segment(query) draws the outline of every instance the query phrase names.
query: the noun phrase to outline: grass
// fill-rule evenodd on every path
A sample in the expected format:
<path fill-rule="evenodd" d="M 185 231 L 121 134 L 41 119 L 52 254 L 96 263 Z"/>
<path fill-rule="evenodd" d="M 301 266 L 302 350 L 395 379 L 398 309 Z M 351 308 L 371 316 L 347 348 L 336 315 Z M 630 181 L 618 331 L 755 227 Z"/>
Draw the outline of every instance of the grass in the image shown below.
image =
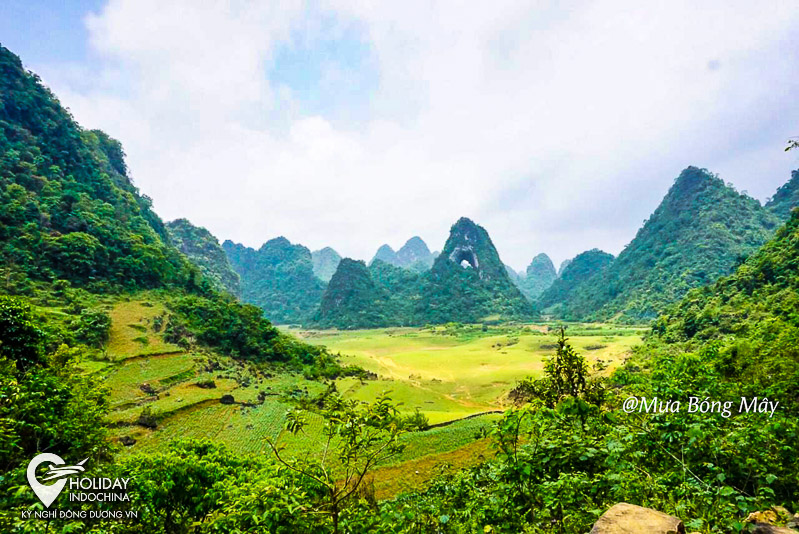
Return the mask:
<path fill-rule="evenodd" d="M 107 348 L 108 355 L 113 360 L 117 360 L 144 355 L 169 353 L 182 351 L 178 346 L 166 342 L 153 328 L 155 318 L 159 316 L 164 317 L 167 309 L 161 303 L 138 300 L 129 301 L 116 303 L 110 312 L 112 322 L 109 342 Z"/>
<path fill-rule="evenodd" d="M 299 336 L 311 343 L 325 345 L 334 353 L 340 353 L 344 363 L 358 365 L 379 375 L 380 380 L 361 385 L 353 381 L 338 382 L 339 388 L 345 395 L 362 400 L 372 399 L 382 391 L 390 390 L 392 399 L 403 404 L 403 411 L 412 412 L 416 407 L 434 423 L 457 419 L 473 414 L 502 408 L 506 404 L 505 396 L 516 382 L 528 376 L 541 376 L 545 359 L 554 353 L 556 336 L 546 325 L 520 326 L 483 329 L 472 327 L 397 328 L 353 331 L 322 331 L 300 332 Z M 570 343 L 585 356 L 590 365 L 598 364 L 606 375 L 619 366 L 630 353 L 632 347 L 640 342 L 641 329 L 631 328 L 620 331 L 616 326 L 594 325 L 575 325 L 574 330 L 581 335 L 570 336 Z"/>
<path fill-rule="evenodd" d="M 493 453 L 484 434 L 498 417 L 495 413 L 464 418 L 505 408 L 507 392 L 522 378 L 541 375 L 545 359 L 554 353 L 556 335 L 549 324 L 492 327 L 449 325 L 430 328 L 396 328 L 341 332 L 288 330 L 309 342 L 324 345 L 341 356 L 343 363 L 358 365 L 379 375 L 377 380 L 338 379 L 335 386 L 344 397 L 369 402 L 385 391 L 404 413 L 423 412 L 432 424 L 451 423 L 401 437 L 405 451 L 374 472 L 373 485 L 379 499 L 420 487 L 437 474 L 473 465 Z M 111 437 L 131 436 L 137 440 L 135 446 L 123 448 L 124 454 L 159 450 L 171 440 L 183 438 L 206 438 L 244 454 L 271 454 L 266 439 L 276 440 L 290 456 L 318 455 L 324 446 L 322 436 L 323 418 L 309 413 L 304 431 L 296 436 L 282 430 L 289 405 L 282 396 L 303 391 L 312 397 L 327 386 L 295 374 L 281 373 L 268 377 L 247 365 L 210 352 L 186 352 L 166 342 L 153 328 L 155 318 L 166 313 L 164 305 L 148 295 L 139 300 L 111 303 L 112 331 L 108 346 L 109 362 L 85 361 L 82 370 L 105 378 L 103 385 L 109 389 L 112 409 L 109 421 L 123 424 L 111 428 Z M 621 364 L 640 341 L 641 328 L 583 324 L 569 327 L 570 343 L 604 374 Z M 132 424 L 146 405 L 158 416 L 158 428 L 148 429 Z M 219 402 L 223 394 L 232 394 L 238 404 L 224 405 Z M 222 368 L 206 372 L 208 358 L 218 361 Z M 216 388 L 199 388 L 198 381 L 214 380 Z M 146 383 L 156 391 L 157 396 L 145 393 L 140 386 Z"/>

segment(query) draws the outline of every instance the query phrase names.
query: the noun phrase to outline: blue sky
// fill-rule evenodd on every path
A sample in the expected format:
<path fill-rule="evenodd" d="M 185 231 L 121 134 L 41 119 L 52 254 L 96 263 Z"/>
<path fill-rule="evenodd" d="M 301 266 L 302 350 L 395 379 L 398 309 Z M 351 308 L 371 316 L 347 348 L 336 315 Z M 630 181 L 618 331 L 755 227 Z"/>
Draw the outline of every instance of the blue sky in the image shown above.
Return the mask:
<path fill-rule="evenodd" d="M 4 0 L 0 5 L 0 42 L 25 59 L 28 64 L 43 64 L 67 61 L 85 61 L 89 59 L 88 34 L 83 24 L 83 19 L 89 11 L 98 11 L 103 4 L 103 0 L 91 1 L 66 1 L 60 2 L 36 0 Z"/>
<path fill-rule="evenodd" d="M 6 1 L 0 5 L 0 40 L 42 77 L 85 127 L 102 129 L 123 142 L 134 181 L 166 220 L 185 217 L 218 235 L 254 246 L 281 234 L 314 250 L 330 245 L 346 256 L 368 259 L 384 241 L 397 248 L 411 235 L 421 235 L 432 249 L 441 249 L 451 223 L 467 215 L 486 227 L 505 261 L 521 270 L 537 252 L 548 252 L 556 263 L 594 246 L 617 254 L 652 212 L 681 170 L 689 165 L 704 167 L 763 201 L 799 167 L 799 154 L 782 152 L 787 137 L 799 135 L 799 115 L 795 97 L 799 88 L 799 13 L 792 2 L 773 2 L 768 10 L 749 2 L 672 2 L 652 5 L 615 1 L 578 1 L 565 9 L 558 2 L 500 0 L 487 4 L 448 2 L 365 3 L 354 0 L 247 2 L 116 0 L 89 2 Z"/>

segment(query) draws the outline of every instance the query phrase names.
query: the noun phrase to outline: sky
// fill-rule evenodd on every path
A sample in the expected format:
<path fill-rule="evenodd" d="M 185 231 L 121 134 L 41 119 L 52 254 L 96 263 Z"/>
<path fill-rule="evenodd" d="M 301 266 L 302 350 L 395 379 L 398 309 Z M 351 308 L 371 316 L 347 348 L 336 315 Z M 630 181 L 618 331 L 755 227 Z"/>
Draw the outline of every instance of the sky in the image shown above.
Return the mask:
<path fill-rule="evenodd" d="M 280 235 L 315 250 L 329 245 L 345 256 L 368 260 L 383 242 L 397 249 L 411 236 L 420 235 L 432 250 L 441 250 L 451 225 L 464 215 L 487 229 L 504 262 L 521 271 L 538 252 L 547 252 L 556 264 L 592 247 L 618 254 L 656 207 L 682 169 L 690 165 L 707 168 L 738 189 L 764 202 L 799 166 L 799 151 L 783 152 L 787 139 L 799 135 L 799 12 L 794 1 L 548 2 L 464 2 L 328 0 L 266 2 L 117 0 L 73 1 L 5 0 L 0 4 L 0 40 L 50 87 L 84 128 L 100 128 L 123 143 L 132 179 L 166 221 L 184 217 L 219 237 L 255 247 Z"/>

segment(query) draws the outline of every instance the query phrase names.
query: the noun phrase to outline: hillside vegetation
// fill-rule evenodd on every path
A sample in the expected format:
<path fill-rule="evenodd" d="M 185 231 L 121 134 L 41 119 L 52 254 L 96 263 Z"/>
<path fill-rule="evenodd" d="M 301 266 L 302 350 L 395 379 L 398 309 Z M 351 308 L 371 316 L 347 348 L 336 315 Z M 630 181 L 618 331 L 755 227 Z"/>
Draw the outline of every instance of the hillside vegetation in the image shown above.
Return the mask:
<path fill-rule="evenodd" d="M 708 284 L 729 273 L 746 257 L 769 239 L 778 224 L 778 220 L 756 200 L 738 192 L 704 169 L 689 167 L 680 174 L 659 206 L 633 239 L 601 275 L 591 282 L 581 285 L 563 305 L 564 317 L 606 319 L 620 316 L 629 321 L 651 320 L 670 303 L 677 301 L 692 288 Z"/>
<path fill-rule="evenodd" d="M 292 244 L 283 236 L 266 242 L 257 250 L 226 240 L 222 245 L 233 267 L 241 278 L 241 297 L 243 301 L 259 307 L 270 320 L 277 324 L 301 323 L 307 320 L 320 303 L 325 284 L 314 273 L 311 253 L 305 246 Z"/>
<path fill-rule="evenodd" d="M 240 291 L 240 277 L 232 268 L 224 251 L 217 240 L 209 231 L 204 228 L 194 226 L 187 219 L 179 219 L 167 223 L 166 227 L 172 244 L 200 269 L 200 271 L 205 278 L 213 283 L 216 289 L 228 292 L 233 295 L 238 295 Z"/>
<path fill-rule="evenodd" d="M 554 283 L 558 276 L 550 257 L 544 253 L 536 255 L 526 269 L 523 277 L 520 276 L 517 284 L 522 292 L 529 300 L 534 301 L 546 290 Z"/>
<path fill-rule="evenodd" d="M 61 278 L 85 287 L 100 290 L 115 288 L 148 288 L 171 284 L 185 287 L 197 281 L 196 272 L 185 258 L 168 244 L 167 232 L 162 222 L 152 211 L 150 199 L 140 194 L 128 176 L 121 145 L 102 132 L 82 130 L 35 75 L 25 72 L 19 59 L 6 48 L 0 47 L 0 199 L 0 257 L 7 290 L 26 291 L 31 289 L 30 280 L 52 281 Z"/>
<path fill-rule="evenodd" d="M 557 315 L 570 318 L 569 305 L 570 301 L 583 285 L 593 284 L 597 276 L 609 266 L 614 259 L 612 255 L 597 249 L 592 249 L 578 255 L 567 263 L 559 276 L 540 296 L 537 304 L 548 312 L 553 312 Z"/>

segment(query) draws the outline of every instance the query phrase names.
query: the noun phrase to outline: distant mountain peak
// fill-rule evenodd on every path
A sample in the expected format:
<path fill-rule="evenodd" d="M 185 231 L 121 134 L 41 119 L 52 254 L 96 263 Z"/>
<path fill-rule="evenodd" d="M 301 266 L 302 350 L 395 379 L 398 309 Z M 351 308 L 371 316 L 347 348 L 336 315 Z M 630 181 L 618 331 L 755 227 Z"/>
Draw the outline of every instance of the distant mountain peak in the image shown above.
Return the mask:
<path fill-rule="evenodd" d="M 332 247 L 325 247 L 312 253 L 313 271 L 317 278 L 325 282 L 329 282 L 336 270 L 342 258 Z"/>
<path fill-rule="evenodd" d="M 401 266 L 413 269 L 419 271 L 427 270 L 432 266 L 434 258 L 425 242 L 419 236 L 415 236 L 411 238 L 397 251 L 396 256 Z"/>
<path fill-rule="evenodd" d="M 422 272 L 428 270 L 432 266 L 434 258 L 426 244 L 420 237 L 414 236 L 407 241 L 396 253 L 393 248 L 386 244 L 382 245 L 377 251 L 370 263 L 370 265 L 377 261 L 381 261 L 391 265 L 413 270 L 418 272 Z"/>
<path fill-rule="evenodd" d="M 524 272 L 520 273 L 517 284 L 521 291 L 529 300 L 533 301 L 539 297 L 548 287 L 550 287 L 557 277 L 557 273 L 551 260 L 547 254 L 543 253 L 538 253 L 533 259 Z"/>
<path fill-rule="evenodd" d="M 392 265 L 400 266 L 400 263 L 396 253 L 392 247 L 387 244 L 384 244 L 378 248 L 378 249 L 370 263 L 379 260 Z"/>

